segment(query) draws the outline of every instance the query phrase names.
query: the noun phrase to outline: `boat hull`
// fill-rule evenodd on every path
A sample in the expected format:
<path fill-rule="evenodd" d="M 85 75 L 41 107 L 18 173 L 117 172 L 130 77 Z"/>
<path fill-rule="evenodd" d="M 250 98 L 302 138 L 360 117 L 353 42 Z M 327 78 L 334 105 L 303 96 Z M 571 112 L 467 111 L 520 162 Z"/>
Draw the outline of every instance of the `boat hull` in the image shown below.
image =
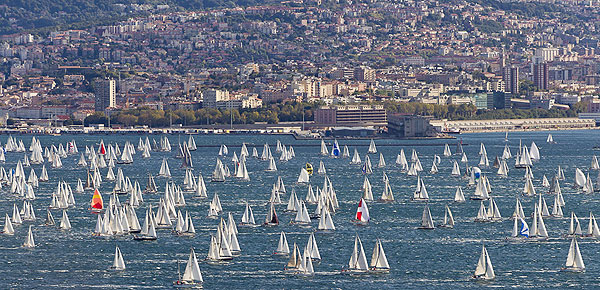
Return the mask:
<path fill-rule="evenodd" d="M 561 271 L 565 272 L 580 273 L 585 272 L 585 268 L 568 267 L 565 267 L 561 268 Z"/>
<path fill-rule="evenodd" d="M 140 236 L 134 236 L 133 238 L 134 240 L 143 241 L 153 241 L 158 239 L 156 237 Z"/>

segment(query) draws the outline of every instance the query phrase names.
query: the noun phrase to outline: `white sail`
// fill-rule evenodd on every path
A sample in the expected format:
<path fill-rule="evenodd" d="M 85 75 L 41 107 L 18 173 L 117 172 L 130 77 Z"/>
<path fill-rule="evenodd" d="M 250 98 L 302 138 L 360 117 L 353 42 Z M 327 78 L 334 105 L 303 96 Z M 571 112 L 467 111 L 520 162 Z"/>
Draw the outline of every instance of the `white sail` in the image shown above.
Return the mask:
<path fill-rule="evenodd" d="M 357 235 L 355 239 L 354 247 L 352 255 L 349 262 L 349 269 L 352 271 L 364 272 L 368 271 L 368 266 L 362 243 L 358 235 Z"/>
<path fill-rule="evenodd" d="M 347 146 L 345 145 L 344 144 L 342 156 L 344 158 L 349 158 L 350 156 L 349 150 Z"/>
<path fill-rule="evenodd" d="M 586 177 L 584 173 L 578 168 L 576 168 L 575 173 L 575 186 L 577 186 L 579 188 L 583 188 L 586 183 Z"/>
<path fill-rule="evenodd" d="M 446 157 L 448 157 L 452 156 L 452 154 L 450 148 L 448 144 L 445 144 L 444 149 L 444 153 L 442 154 Z"/>
<path fill-rule="evenodd" d="M 373 139 L 371 139 L 368 151 L 369 154 L 373 154 L 377 153 L 377 151 L 375 143 Z"/>
<path fill-rule="evenodd" d="M 445 212 L 443 226 L 446 227 L 450 227 L 450 228 L 454 227 L 455 222 L 451 211 L 448 205 L 445 206 L 446 211 Z"/>
<path fill-rule="evenodd" d="M 297 183 L 308 183 L 309 181 L 309 175 L 307 171 L 303 166 L 301 169 L 301 170 L 300 174 L 298 178 Z"/>
<path fill-rule="evenodd" d="M 34 238 L 32 230 L 32 226 L 30 225 L 29 227 L 27 236 L 25 241 L 23 245 L 23 247 L 30 248 L 36 247 L 36 245 L 34 241 Z"/>
<path fill-rule="evenodd" d="M 597 157 L 594 155 L 592 159 L 591 166 L 589 167 L 593 170 L 597 170 L 600 169 L 600 165 L 599 165 Z"/>
<path fill-rule="evenodd" d="M 568 234 L 570 236 L 574 236 L 578 235 L 580 236 L 582 235 L 582 231 L 580 223 L 577 217 L 574 212 L 571 212 L 571 216 Z"/>
<path fill-rule="evenodd" d="M 419 228 L 422 229 L 434 229 L 433 219 L 432 218 L 431 213 L 428 206 L 426 205 L 423 211 L 421 225 Z"/>
<path fill-rule="evenodd" d="M 370 263 L 371 270 L 376 272 L 379 271 L 389 271 L 390 267 L 386 256 L 380 239 L 377 239 L 373 252 L 371 259 L 371 265 Z"/>
<path fill-rule="evenodd" d="M 322 231 L 331 231 L 335 230 L 335 227 L 331 216 L 329 211 L 327 207 L 323 207 L 321 215 L 319 220 L 318 229 Z"/>
<path fill-rule="evenodd" d="M 253 225 L 255 224 L 255 221 L 252 209 L 248 203 L 246 203 L 246 207 L 243 215 L 242 216 L 242 224 Z"/>
<path fill-rule="evenodd" d="M 563 217 L 562 205 L 561 207 L 560 202 L 558 195 L 556 195 L 554 199 L 553 209 L 552 212 L 551 216 L 560 218 Z"/>
<path fill-rule="evenodd" d="M 361 164 L 362 162 L 362 161 L 359 154 L 357 150 L 355 148 L 354 153 L 352 159 L 350 163 L 353 164 Z"/>
<path fill-rule="evenodd" d="M 565 270 L 576 271 L 584 271 L 585 269 L 585 265 L 582 258 L 576 238 L 572 238 L 567 258 L 565 266 Z"/>
<path fill-rule="evenodd" d="M 280 234 L 280 238 L 278 244 L 278 246 L 275 252 L 275 254 L 282 255 L 288 255 L 290 252 L 288 245 L 287 239 L 285 233 L 282 231 Z"/>
<path fill-rule="evenodd" d="M 457 161 L 454 160 L 453 163 L 453 168 L 451 174 L 451 175 L 456 177 L 460 177 L 461 174 L 460 169 L 460 168 Z"/>
<path fill-rule="evenodd" d="M 118 246 L 116 246 L 115 253 L 115 255 L 111 269 L 116 270 L 125 270 L 126 267 L 124 261 L 123 257 L 120 250 Z"/>
<path fill-rule="evenodd" d="M 61 219 L 60 228 L 60 229 L 65 230 L 70 230 L 71 228 L 71 224 L 68 216 L 66 210 L 63 210 L 63 214 Z"/>
<path fill-rule="evenodd" d="M 5 222 L 2 233 L 5 235 L 14 235 L 14 231 L 15 232 L 10 218 L 8 214 L 5 214 Z"/>
<path fill-rule="evenodd" d="M 476 222 L 485 222 L 489 221 L 489 218 L 486 210 L 483 201 L 481 201 L 480 207 L 476 218 L 475 219 Z"/>
<path fill-rule="evenodd" d="M 389 179 L 386 178 L 384 184 L 384 190 L 380 199 L 382 201 L 387 201 L 389 202 L 394 201 L 394 196 L 392 191 L 391 186 L 389 182 Z M 420 197 L 424 196 L 421 193 Z"/>
<path fill-rule="evenodd" d="M 190 254 L 184 273 L 181 279 L 182 284 L 183 283 L 190 284 L 201 283 L 203 282 L 203 278 L 201 273 L 200 270 L 195 252 L 193 248 L 192 247 Z"/>
<path fill-rule="evenodd" d="M 386 165 L 384 157 L 382 153 L 380 153 L 378 165 L 377 167 L 380 168 L 384 168 Z"/>
<path fill-rule="evenodd" d="M 464 202 L 466 201 L 464 195 L 464 194 L 461 187 L 459 186 L 458 185 L 455 194 L 454 201 L 457 202 Z"/>
<path fill-rule="evenodd" d="M 321 175 L 327 174 L 326 173 L 326 169 L 323 161 L 320 161 L 319 163 L 319 167 L 317 173 Z"/>
<path fill-rule="evenodd" d="M 325 143 L 323 139 L 321 139 L 321 146 L 320 151 L 321 155 L 326 156 L 329 154 L 328 150 Z"/>
<path fill-rule="evenodd" d="M 482 252 L 478 262 L 477 265 L 475 272 L 474 277 L 478 279 L 490 280 L 495 278 L 495 275 L 491 260 L 485 247 L 484 245 L 482 248 Z"/>
<path fill-rule="evenodd" d="M 600 230 L 598 227 L 598 225 L 594 216 L 590 211 L 590 214 L 587 232 L 587 236 L 596 238 L 600 237 Z"/>

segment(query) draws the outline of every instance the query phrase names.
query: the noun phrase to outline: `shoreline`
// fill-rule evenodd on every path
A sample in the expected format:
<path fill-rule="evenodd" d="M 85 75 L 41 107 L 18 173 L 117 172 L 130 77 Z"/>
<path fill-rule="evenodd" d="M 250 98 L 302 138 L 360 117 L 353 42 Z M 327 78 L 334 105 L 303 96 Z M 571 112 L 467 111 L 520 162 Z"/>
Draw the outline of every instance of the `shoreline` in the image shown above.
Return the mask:
<path fill-rule="evenodd" d="M 32 127 L 10 128 L 0 128 L 0 134 L 31 135 L 77 135 L 81 134 L 94 135 L 110 135 L 114 134 L 121 135 L 159 135 L 164 134 L 179 135 L 291 135 L 297 140 L 310 140 L 329 139 L 350 140 L 373 139 L 420 140 L 433 140 L 456 139 L 458 135 L 472 133 L 521 132 L 551 131 L 588 130 L 599 130 L 591 120 L 573 122 L 573 119 L 566 119 L 562 122 L 555 119 L 551 122 L 543 124 L 529 123 L 521 123 L 526 119 L 516 119 L 507 124 L 506 120 L 464 121 L 446 121 L 435 120 L 430 123 L 441 132 L 438 136 L 428 137 L 398 137 L 393 135 L 383 134 L 364 136 L 320 136 L 320 132 L 326 131 L 317 129 L 303 131 L 294 124 L 272 124 L 262 127 L 231 128 L 215 127 L 210 128 L 200 127 L 139 128 L 120 128 L 86 127 L 79 126 L 73 127 Z M 544 119 L 534 119 L 539 122 Z M 447 128 L 451 128 L 457 131 L 451 131 Z M 444 126 L 447 130 L 441 130 Z"/>
<path fill-rule="evenodd" d="M 451 135 L 459 135 L 473 133 L 487 133 L 520 132 L 533 132 L 556 131 L 565 131 L 588 130 L 600 130 L 600 127 L 575 127 L 573 128 L 550 128 L 552 129 L 544 128 L 537 128 L 521 129 L 499 130 L 501 129 L 473 130 L 463 131 L 459 133 L 453 134 Z"/>

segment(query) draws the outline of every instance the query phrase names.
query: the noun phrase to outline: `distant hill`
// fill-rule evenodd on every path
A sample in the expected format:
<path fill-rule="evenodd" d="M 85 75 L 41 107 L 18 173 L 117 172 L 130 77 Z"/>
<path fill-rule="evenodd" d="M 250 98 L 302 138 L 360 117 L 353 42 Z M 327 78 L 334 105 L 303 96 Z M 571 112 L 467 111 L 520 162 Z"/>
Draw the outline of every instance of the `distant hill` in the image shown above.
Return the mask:
<path fill-rule="evenodd" d="M 157 5 L 168 4 L 170 10 L 179 10 L 256 5 L 265 0 L 0 0 L 0 35 L 10 34 L 26 30 L 37 30 L 42 31 L 57 28 L 77 28 L 97 24 L 107 23 L 134 15 L 143 15 L 155 10 Z"/>

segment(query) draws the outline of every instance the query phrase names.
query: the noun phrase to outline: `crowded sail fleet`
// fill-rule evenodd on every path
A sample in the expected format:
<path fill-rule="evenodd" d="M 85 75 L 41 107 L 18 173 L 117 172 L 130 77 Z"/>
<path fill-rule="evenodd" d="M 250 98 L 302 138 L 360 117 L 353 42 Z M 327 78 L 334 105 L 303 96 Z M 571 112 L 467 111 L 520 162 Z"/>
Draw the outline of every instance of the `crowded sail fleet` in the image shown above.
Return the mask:
<path fill-rule="evenodd" d="M 394 251 L 389 261 L 384 248 L 389 249 L 390 240 L 365 233 L 362 229 L 390 226 L 385 222 L 390 214 L 414 221 L 413 227 L 417 233 L 445 231 L 450 235 L 465 224 L 505 231 L 505 243 L 544 243 L 552 239 L 568 246 L 567 261 L 560 270 L 574 272 L 586 271 L 580 246 L 583 239 L 600 239 L 600 231 L 593 212 L 579 212 L 580 218 L 567 202 L 573 194 L 591 196 L 600 189 L 600 167 L 597 157 L 592 155 L 586 163 L 573 168 L 557 162 L 550 171 L 538 169 L 549 162 L 544 154 L 558 144 L 550 133 L 542 147 L 519 139 L 518 147 L 510 147 L 507 132 L 501 146 L 489 146 L 482 142 L 475 146 L 476 153 L 468 156 L 462 139 L 455 147 L 441 143 L 429 157 L 413 148 L 377 145 L 372 138 L 368 144 L 341 145 L 334 139 L 328 142 L 323 138 L 313 146 L 285 145 L 279 140 L 274 144 L 205 144 L 192 135 L 175 140 L 166 135 L 159 138 L 140 137 L 138 141 L 108 142 L 100 138 L 81 146 L 73 140 L 64 144 L 33 136 L 28 148 L 22 139 L 9 136 L 0 150 L 0 188 L 23 202 L 14 201 L 5 216 L 2 234 L 11 237 L 22 235 L 23 248 L 44 247 L 35 232 L 57 227 L 63 233 L 86 230 L 91 238 L 103 240 L 128 239 L 138 241 L 140 247 L 170 239 L 205 239 L 209 246 L 205 249 L 191 247 L 183 272 L 179 271 L 173 286 L 191 288 L 202 287 L 204 280 L 200 267 L 204 262 L 219 268 L 238 261 L 242 255 L 253 255 L 247 246 L 250 235 L 262 242 L 272 241 L 272 255 L 280 260 L 283 273 L 300 276 L 315 276 L 328 258 L 319 249 L 331 247 L 331 235 L 352 230 L 357 234 L 338 241 L 343 249 L 337 254 L 349 256 L 348 264 L 340 265 L 340 274 L 365 275 L 391 273 L 402 259 Z M 491 280 L 497 278 L 491 261 L 502 258 L 502 251 L 489 242 L 482 246 L 477 262 L 475 246 L 468 249 L 473 255 L 475 271 L 471 278 L 478 280 Z M 111 270 L 127 271 L 126 260 L 129 248 L 115 246 Z M 231 184 L 246 192 L 243 199 L 228 192 Z M 570 224 L 561 231 L 552 220 L 568 220 Z M 43 209 L 44 227 L 36 223 L 36 213 Z M 76 213 L 78 208 L 86 209 L 87 218 L 83 219 Z M 231 212 L 232 204 L 242 204 L 240 212 Z M 352 180 L 356 188 L 348 188 L 342 179 Z M 478 209 L 469 213 L 464 210 L 468 204 Z M 372 250 L 369 262 L 364 246 Z M 155 160 L 152 166 L 143 166 L 151 160 Z M 407 182 L 398 183 L 399 175 Z M 448 189 L 442 192 L 440 182 Z M 397 149 L 391 157 L 385 155 Z"/>

